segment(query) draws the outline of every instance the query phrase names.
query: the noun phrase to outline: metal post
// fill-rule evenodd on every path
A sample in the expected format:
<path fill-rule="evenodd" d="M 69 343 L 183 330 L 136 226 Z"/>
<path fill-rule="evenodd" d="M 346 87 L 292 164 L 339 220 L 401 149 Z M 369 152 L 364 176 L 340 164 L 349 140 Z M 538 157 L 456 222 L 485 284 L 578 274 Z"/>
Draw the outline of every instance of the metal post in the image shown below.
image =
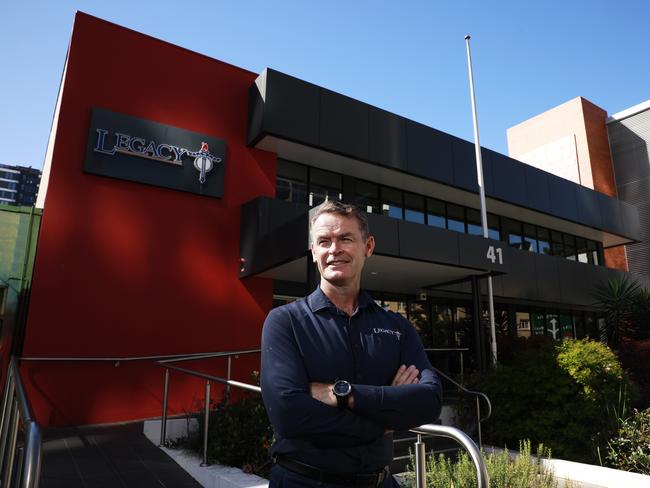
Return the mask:
<path fill-rule="evenodd" d="M 204 428 L 203 451 L 203 461 L 200 466 L 208 466 L 208 459 L 207 455 L 208 447 L 208 434 L 209 422 L 210 400 L 210 382 L 206 380 L 205 393 L 205 398 L 204 421 Z"/>
<path fill-rule="evenodd" d="M 229 381 L 231 380 L 232 360 L 232 356 L 228 354 L 227 359 L 227 380 Z M 230 391 L 231 387 L 229 383 L 226 386 L 226 396 L 228 402 L 230 399 Z"/>
<path fill-rule="evenodd" d="M 477 426 L 478 434 L 479 448 L 482 448 L 482 438 L 481 421 L 480 404 L 480 400 L 478 396 L 476 396 L 477 418 Z"/>
<path fill-rule="evenodd" d="M 467 56 L 472 107 L 476 158 L 478 185 L 479 185 L 481 218 L 484 238 L 489 238 L 487 221 L 486 204 L 482 163 L 481 148 L 479 138 L 478 121 L 471 59 L 470 44 L 470 35 L 465 35 Z M 491 364 L 496 366 L 497 356 L 496 335 L 495 331 L 492 277 L 488 275 L 488 293 L 489 313 L 491 336 Z"/>
<path fill-rule="evenodd" d="M 417 441 L 415 444 L 415 451 L 416 473 L 416 488 L 426 488 L 426 458 L 425 445 L 422 441 L 422 435 L 418 433 L 417 436 Z"/>
<path fill-rule="evenodd" d="M 162 406 L 161 425 L 160 446 L 164 446 L 166 439 L 167 414 L 168 400 L 169 376 L 169 369 L 165 367 L 164 381 L 163 402 Z"/>
<path fill-rule="evenodd" d="M 9 420 L 9 437 L 7 449 L 5 453 L 6 457 L 6 462 L 4 467 L 4 471 L 2 479 L 2 487 L 10 486 L 14 465 L 16 450 L 16 446 L 19 423 L 19 413 L 17 400 L 14 399 L 12 403 L 10 419 Z"/>
<path fill-rule="evenodd" d="M 5 465 L 5 460 L 8 456 L 6 455 L 7 451 L 7 445 L 9 438 L 10 429 L 14 395 L 15 389 L 15 380 L 13 374 L 13 369 L 10 364 L 7 375 L 11 375 L 5 386 L 6 400 L 2 413 L 2 423 L 0 431 L 0 477 Z"/>

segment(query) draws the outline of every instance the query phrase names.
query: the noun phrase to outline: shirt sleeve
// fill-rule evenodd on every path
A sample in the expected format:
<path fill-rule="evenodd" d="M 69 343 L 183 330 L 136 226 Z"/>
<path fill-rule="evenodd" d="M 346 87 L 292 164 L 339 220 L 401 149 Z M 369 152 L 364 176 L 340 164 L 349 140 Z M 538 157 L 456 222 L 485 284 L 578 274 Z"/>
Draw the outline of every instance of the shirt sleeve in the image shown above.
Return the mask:
<path fill-rule="evenodd" d="M 264 324 L 262 335 L 261 374 L 261 384 L 263 400 L 270 420 L 278 434 L 283 438 L 306 440 L 319 447 L 348 447 L 361 445 L 372 442 L 385 434 L 385 428 L 373 420 L 365 418 L 350 410 L 331 407 L 311 397 L 309 390 L 309 382 L 303 360 L 293 334 L 291 314 L 281 309 L 275 309 L 270 312 Z"/>
<path fill-rule="evenodd" d="M 392 386 L 378 386 L 353 384 L 354 411 L 360 415 L 376 422 L 388 429 L 395 430 L 403 430 L 434 422 L 438 419 L 442 406 L 442 386 L 427 357 L 420 338 L 412 325 L 404 320 L 402 350 L 402 364 L 416 366 L 420 372 L 419 384 Z"/>

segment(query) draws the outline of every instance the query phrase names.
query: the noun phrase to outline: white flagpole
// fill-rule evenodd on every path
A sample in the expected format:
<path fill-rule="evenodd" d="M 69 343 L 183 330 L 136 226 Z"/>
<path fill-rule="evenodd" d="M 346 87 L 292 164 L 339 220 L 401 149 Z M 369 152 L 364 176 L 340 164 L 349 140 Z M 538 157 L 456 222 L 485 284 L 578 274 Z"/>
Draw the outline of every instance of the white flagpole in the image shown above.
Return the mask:
<path fill-rule="evenodd" d="M 470 48 L 470 35 L 465 35 L 469 74 L 470 90 L 473 115 L 473 120 L 477 173 L 480 197 L 481 215 L 481 219 L 484 239 L 489 237 L 486 208 L 481 148 L 479 138 L 478 120 L 477 113 L 474 87 L 472 66 Z M 492 277 L 491 274 L 488 278 L 488 293 L 489 315 L 491 338 L 491 359 L 492 365 L 496 365 L 497 359 L 497 349 L 494 316 L 494 307 Z M 476 314 L 481 311 L 475 311 Z"/>

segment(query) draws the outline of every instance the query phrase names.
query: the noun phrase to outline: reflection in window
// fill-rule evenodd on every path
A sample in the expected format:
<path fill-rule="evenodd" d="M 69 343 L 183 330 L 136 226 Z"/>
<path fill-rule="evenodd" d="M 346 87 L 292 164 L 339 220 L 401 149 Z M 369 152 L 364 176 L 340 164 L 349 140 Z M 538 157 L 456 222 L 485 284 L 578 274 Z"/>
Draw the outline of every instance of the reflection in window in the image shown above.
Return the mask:
<path fill-rule="evenodd" d="M 582 339 L 586 337 L 585 322 L 583 313 L 577 313 L 574 317 L 574 323 L 575 327 L 576 339 Z"/>
<path fill-rule="evenodd" d="M 543 312 L 532 312 L 532 331 L 533 335 L 538 336 L 545 335 L 546 323 L 545 316 Z"/>
<path fill-rule="evenodd" d="M 397 219 L 403 219 L 403 211 L 402 192 L 395 189 L 385 187 L 381 187 L 382 214 Z"/>
<path fill-rule="evenodd" d="M 576 242 L 575 237 L 564 233 L 564 249 L 565 257 L 570 260 L 576 260 Z"/>
<path fill-rule="evenodd" d="M 538 253 L 550 255 L 552 253 L 551 251 L 550 234 L 549 230 L 542 228 L 537 227 L 538 247 Z"/>
<path fill-rule="evenodd" d="M 561 337 L 564 339 L 572 339 L 575 337 L 574 332 L 573 316 L 566 314 L 560 314 L 559 318 L 561 330 Z"/>
<path fill-rule="evenodd" d="M 447 204 L 447 228 L 454 231 L 459 232 L 465 232 L 464 208 L 460 206 L 452 204 Z"/>
<path fill-rule="evenodd" d="M 417 301 L 412 301 L 408 303 L 408 314 L 409 320 L 416 329 L 419 334 L 425 348 L 434 347 L 433 342 L 432 333 L 428 311 L 427 302 Z"/>
<path fill-rule="evenodd" d="M 296 203 L 307 203 L 307 167 L 287 161 L 282 160 L 278 160 L 276 174 L 276 198 L 285 201 Z"/>
<path fill-rule="evenodd" d="M 524 224 L 523 229 L 524 227 L 524 233 L 523 237 L 524 241 L 524 245 L 523 248 L 536 253 L 538 252 L 538 244 L 536 236 L 536 226 L 529 224 Z"/>
<path fill-rule="evenodd" d="M 393 300 L 381 300 L 381 306 L 385 309 L 397 313 L 401 315 L 406 319 L 408 315 L 405 301 Z"/>
<path fill-rule="evenodd" d="M 427 201 L 427 223 L 428 225 L 440 228 L 446 228 L 446 224 L 445 203 L 439 200 L 428 198 Z"/>
<path fill-rule="evenodd" d="M 498 215 L 488 214 L 488 237 L 495 240 L 501 240 L 500 229 L 500 224 Z"/>
<path fill-rule="evenodd" d="M 516 312 L 516 325 L 517 337 L 524 337 L 529 338 L 532 334 L 532 329 L 531 318 L 530 313 L 526 312 Z"/>
<path fill-rule="evenodd" d="M 477 210 L 468 208 L 466 211 L 467 219 L 467 230 L 468 234 L 477 235 L 483 235 L 480 212 Z"/>
<path fill-rule="evenodd" d="M 551 240 L 552 254 L 555 256 L 565 256 L 563 241 L 562 237 L 562 233 L 555 231 L 551 231 Z"/>
<path fill-rule="evenodd" d="M 561 330 L 560 325 L 559 318 L 558 314 L 554 313 L 547 313 L 546 318 L 546 328 L 547 334 L 549 334 L 553 339 L 557 340 L 561 340 Z"/>
<path fill-rule="evenodd" d="M 587 263 L 589 262 L 588 258 L 587 243 L 585 239 L 576 237 L 575 241 L 576 245 L 577 260 L 583 263 Z"/>
<path fill-rule="evenodd" d="M 452 321 L 451 310 L 449 306 L 441 304 L 434 304 L 432 307 L 432 313 L 433 343 L 434 347 L 440 348 L 449 347 L 450 343 L 450 332 L 452 325 Z"/>
<path fill-rule="evenodd" d="M 455 307 L 455 324 L 454 331 L 455 347 L 470 347 L 472 324 L 471 312 L 469 307 Z"/>
<path fill-rule="evenodd" d="M 599 256 L 597 243 L 593 241 L 588 241 L 587 244 L 588 253 L 587 254 L 588 262 L 595 265 L 599 265 L 600 261 L 599 260 Z"/>
<path fill-rule="evenodd" d="M 503 218 L 502 221 L 503 228 L 504 238 L 506 238 L 508 243 L 511 247 L 522 248 L 523 246 L 522 227 L 520 222 L 512 220 L 513 219 Z"/>
<path fill-rule="evenodd" d="M 425 204 L 424 197 L 422 196 L 410 193 L 404 193 L 405 213 L 405 218 L 407 221 L 424 224 L 425 222 Z"/>
<path fill-rule="evenodd" d="M 354 204 L 368 213 L 380 213 L 379 196 L 379 187 L 377 184 L 360 180 L 356 180 L 355 185 Z"/>
<path fill-rule="evenodd" d="M 342 200 L 342 179 L 341 175 L 318 169 L 312 168 L 310 172 L 309 201 L 309 206 L 315 206 L 329 200 Z"/>

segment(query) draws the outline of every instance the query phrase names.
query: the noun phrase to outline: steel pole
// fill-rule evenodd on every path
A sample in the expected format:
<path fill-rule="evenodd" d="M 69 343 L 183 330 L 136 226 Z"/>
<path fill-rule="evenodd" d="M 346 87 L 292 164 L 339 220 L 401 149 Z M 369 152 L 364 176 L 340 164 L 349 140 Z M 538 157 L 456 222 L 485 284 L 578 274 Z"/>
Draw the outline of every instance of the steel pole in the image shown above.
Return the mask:
<path fill-rule="evenodd" d="M 169 369 L 165 367 L 164 382 L 163 401 L 162 408 L 161 423 L 160 446 L 165 446 L 166 436 L 167 418 L 168 400 L 169 378 Z"/>
<path fill-rule="evenodd" d="M 475 95 L 471 57 L 470 44 L 470 35 L 465 35 L 470 87 L 475 145 L 477 173 L 478 182 L 480 197 L 480 205 L 483 234 L 484 239 L 489 237 L 487 219 L 486 204 L 481 149 L 479 137 L 478 120 Z M 491 340 L 491 363 L 496 366 L 497 356 L 497 351 L 495 327 L 494 316 L 494 309 L 492 277 L 488 275 L 488 293 L 489 313 Z M 480 314 L 480 310 L 474 312 Z"/>
<path fill-rule="evenodd" d="M 426 456 L 425 445 L 422 441 L 422 436 L 419 432 L 417 435 L 417 441 L 415 444 L 415 451 L 416 473 L 416 488 L 426 488 Z"/>
<path fill-rule="evenodd" d="M 203 461 L 200 466 L 208 466 L 208 438 L 209 422 L 210 400 L 210 382 L 208 379 L 205 386 L 205 398 L 204 421 L 204 427 L 203 450 Z"/>

